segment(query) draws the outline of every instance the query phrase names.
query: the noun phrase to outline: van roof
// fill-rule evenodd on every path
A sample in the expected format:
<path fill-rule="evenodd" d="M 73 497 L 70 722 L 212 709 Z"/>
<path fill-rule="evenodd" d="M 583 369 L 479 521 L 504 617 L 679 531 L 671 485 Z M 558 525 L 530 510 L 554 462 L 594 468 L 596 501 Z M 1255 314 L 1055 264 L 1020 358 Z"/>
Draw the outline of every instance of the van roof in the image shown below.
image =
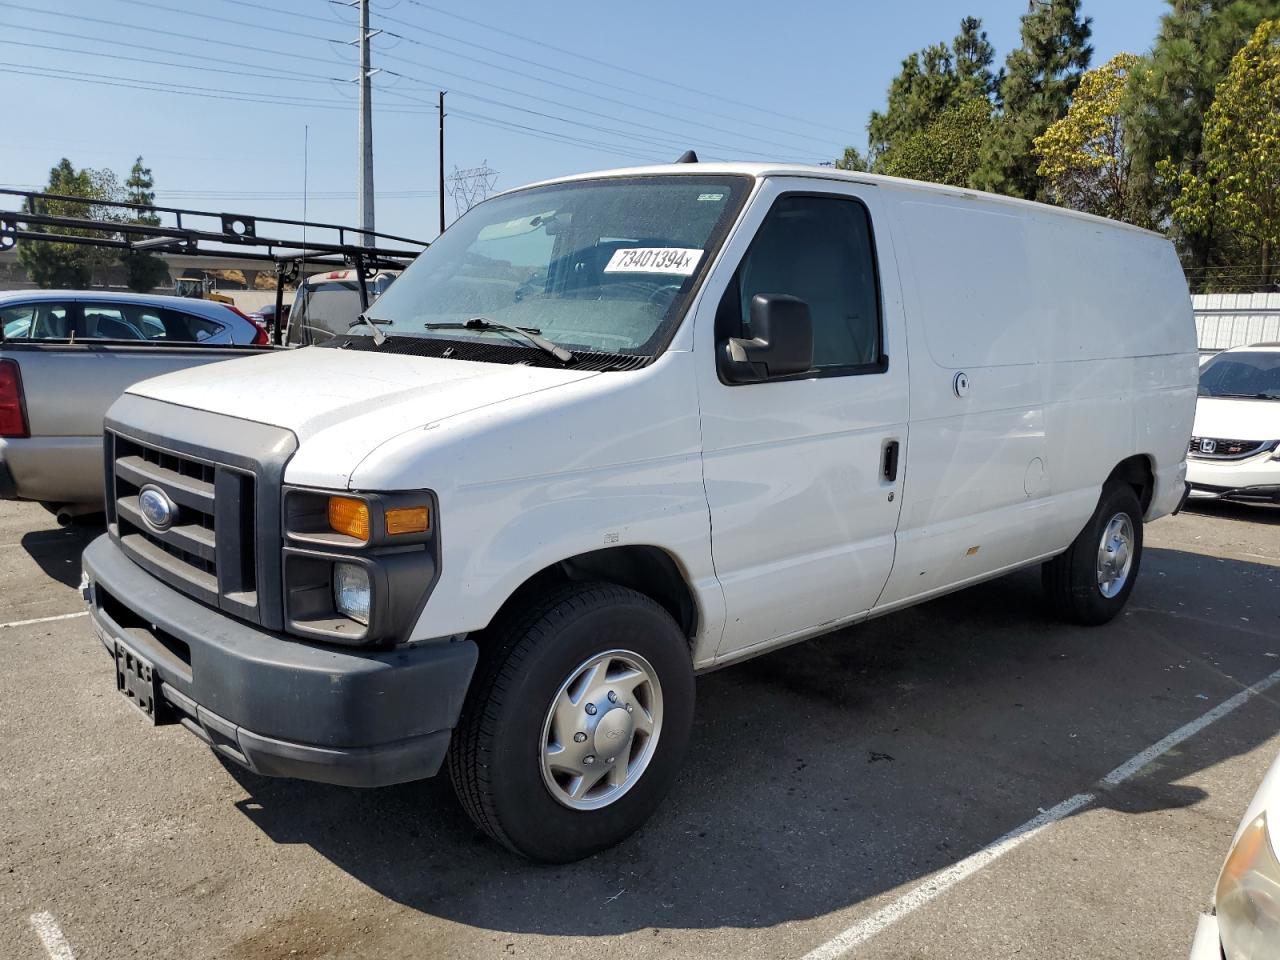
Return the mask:
<path fill-rule="evenodd" d="M 1163 235 L 1131 224 L 1057 206 L 964 188 L 875 174 L 841 170 L 830 166 L 795 164 L 780 164 L 737 162 L 697 162 L 645 166 L 604 170 L 553 178 L 510 189 L 498 195 L 544 185 L 617 177 L 651 175 L 744 175 L 759 179 L 778 177 L 799 177 L 857 183 L 873 186 L 926 192 L 954 197 L 961 197 L 1020 208 L 1025 211 L 1081 219 L 1112 227 L 1121 228 L 1166 240 Z"/>

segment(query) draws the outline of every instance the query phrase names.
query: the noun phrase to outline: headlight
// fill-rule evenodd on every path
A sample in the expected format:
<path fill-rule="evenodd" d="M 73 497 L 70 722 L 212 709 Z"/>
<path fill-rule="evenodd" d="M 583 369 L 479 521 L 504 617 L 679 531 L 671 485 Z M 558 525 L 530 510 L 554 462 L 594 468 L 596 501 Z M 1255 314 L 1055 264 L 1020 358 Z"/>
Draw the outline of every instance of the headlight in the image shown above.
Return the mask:
<path fill-rule="evenodd" d="M 1275 957 L 1280 938 L 1280 863 L 1276 859 L 1268 832 L 1266 817 L 1263 813 L 1247 826 L 1233 846 L 1220 875 L 1215 894 L 1215 901 L 1221 939 L 1226 960 L 1262 960 Z"/>
<path fill-rule="evenodd" d="M 362 566 L 351 563 L 339 562 L 334 565 L 333 576 L 333 588 L 335 609 L 340 613 L 366 626 L 370 623 L 371 587 L 368 571 Z"/>

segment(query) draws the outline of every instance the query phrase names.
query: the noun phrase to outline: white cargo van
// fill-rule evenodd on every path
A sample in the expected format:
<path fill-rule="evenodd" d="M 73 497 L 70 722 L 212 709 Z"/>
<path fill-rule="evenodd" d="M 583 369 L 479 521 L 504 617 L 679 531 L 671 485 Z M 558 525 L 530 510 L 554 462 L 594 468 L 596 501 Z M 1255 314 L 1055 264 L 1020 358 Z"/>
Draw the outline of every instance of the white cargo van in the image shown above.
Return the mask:
<path fill-rule="evenodd" d="M 820 168 L 687 164 L 581 176 L 516 190 L 477 205 L 431 246 L 347 333 L 329 344 L 183 372 L 133 386 L 107 416 L 109 531 L 84 553 L 85 590 L 96 632 L 115 662 L 118 688 L 155 723 L 180 722 L 223 755 L 260 773 L 371 787 L 432 776 L 446 763 L 463 806 L 491 837 L 532 859 L 568 861 L 613 844 L 643 823 L 675 779 L 694 719 L 694 675 L 1024 567 L 1042 563 L 1048 602 L 1068 620 L 1101 625 L 1123 608 L 1140 569 L 1143 523 L 1179 508 L 1197 388 L 1196 340 L 1188 293 L 1171 244 L 1150 232 L 1030 203 Z"/>

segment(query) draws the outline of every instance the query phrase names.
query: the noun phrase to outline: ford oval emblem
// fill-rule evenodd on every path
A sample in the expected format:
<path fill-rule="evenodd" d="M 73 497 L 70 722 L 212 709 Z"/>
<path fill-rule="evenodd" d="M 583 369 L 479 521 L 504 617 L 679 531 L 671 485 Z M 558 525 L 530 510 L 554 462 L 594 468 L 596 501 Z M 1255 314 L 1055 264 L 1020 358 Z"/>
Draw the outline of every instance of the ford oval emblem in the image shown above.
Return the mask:
<path fill-rule="evenodd" d="M 177 514 L 177 507 L 164 491 L 155 486 L 147 485 L 140 490 L 138 498 L 139 510 L 146 524 L 157 533 L 166 531 L 172 526 Z"/>

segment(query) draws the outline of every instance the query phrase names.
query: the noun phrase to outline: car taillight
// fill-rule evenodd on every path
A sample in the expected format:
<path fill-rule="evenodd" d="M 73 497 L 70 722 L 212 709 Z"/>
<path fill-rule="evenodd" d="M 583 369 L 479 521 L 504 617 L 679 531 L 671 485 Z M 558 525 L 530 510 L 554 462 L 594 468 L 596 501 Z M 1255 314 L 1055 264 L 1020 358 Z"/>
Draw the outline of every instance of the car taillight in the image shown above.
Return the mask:
<path fill-rule="evenodd" d="M 270 338 L 266 327 L 259 321 L 250 319 L 254 323 L 256 330 L 255 335 L 251 343 L 253 345 L 270 345 Z"/>
<path fill-rule="evenodd" d="M 11 359 L 2 359 L 0 363 L 0 437 L 23 438 L 30 436 L 25 410 L 25 402 L 20 373 L 17 362 Z"/>
<path fill-rule="evenodd" d="M 252 320 L 252 318 L 241 310 L 236 306 L 232 304 L 223 304 L 227 309 L 246 320 Z"/>

